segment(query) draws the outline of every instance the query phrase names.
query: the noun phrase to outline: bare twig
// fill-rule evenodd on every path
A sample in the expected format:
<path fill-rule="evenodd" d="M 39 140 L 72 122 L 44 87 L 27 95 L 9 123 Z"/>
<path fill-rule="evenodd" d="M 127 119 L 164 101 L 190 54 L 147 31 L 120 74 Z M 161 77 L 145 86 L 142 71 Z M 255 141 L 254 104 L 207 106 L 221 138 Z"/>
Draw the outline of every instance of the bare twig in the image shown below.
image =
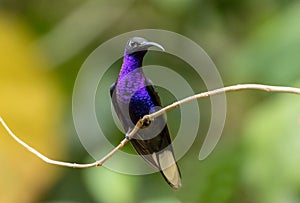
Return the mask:
<path fill-rule="evenodd" d="M 16 136 L 10 129 L 0 116 L 0 122 L 12 138 L 29 151 L 38 157 L 45 162 L 50 164 L 62 166 L 66 167 L 79 168 L 88 168 L 96 166 L 100 166 L 111 157 L 119 150 L 123 148 L 129 141 L 137 133 L 139 129 L 143 124 L 145 122 L 160 116 L 166 112 L 171 110 L 181 105 L 198 99 L 216 95 L 228 92 L 246 90 L 259 90 L 271 92 L 279 92 L 296 94 L 300 94 L 300 88 L 287 87 L 281 86 L 273 86 L 257 84 L 238 84 L 240 85 L 235 85 L 217 89 L 210 91 L 194 95 L 183 99 L 165 107 L 154 113 L 145 116 L 141 119 L 139 121 L 131 132 L 129 132 L 126 136 L 120 143 L 117 147 L 116 147 L 104 157 L 100 160 L 96 161 L 92 163 L 84 164 L 71 163 L 54 160 L 50 159 L 33 148 Z"/>

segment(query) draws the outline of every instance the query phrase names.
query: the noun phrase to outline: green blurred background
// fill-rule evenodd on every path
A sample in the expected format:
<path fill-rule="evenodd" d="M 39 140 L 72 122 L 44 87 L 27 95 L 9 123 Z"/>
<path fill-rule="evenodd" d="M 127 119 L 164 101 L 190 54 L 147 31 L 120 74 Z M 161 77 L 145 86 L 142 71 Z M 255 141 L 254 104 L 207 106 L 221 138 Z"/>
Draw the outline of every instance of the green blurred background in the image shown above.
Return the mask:
<path fill-rule="evenodd" d="M 295 0 L 242 0 L 146 0 L 142 1 L 132 0 L 117 1 L 113 0 L 63 0 L 59 1 L 39 0 L 18 1 L 14 0 L 0 0 L 0 114 L 15 133 L 31 145 L 51 158 L 73 162 L 89 162 L 93 160 L 81 145 L 72 121 L 72 92 L 77 73 L 87 56 L 103 42 L 119 34 L 136 29 L 152 28 L 170 30 L 189 37 L 205 49 L 217 66 L 225 85 L 241 83 L 258 83 L 274 85 L 300 86 L 300 2 Z M 210 119 L 209 100 L 205 99 L 199 102 L 201 113 L 200 131 L 195 142 L 189 151 L 179 162 L 183 178 L 183 188 L 175 192 L 165 183 L 160 174 L 140 176 L 129 176 L 116 173 L 104 168 L 72 169 L 49 165 L 42 162 L 13 141 L 1 126 L 0 131 L 0 202 L 6 203 L 57 202 L 138 202 L 151 203 L 155 202 L 252 203 L 293 203 L 300 202 L 300 129 L 299 96 L 286 94 L 251 91 L 245 91 L 227 94 L 228 105 L 226 126 L 220 141 L 211 155 L 203 161 L 198 160 L 199 151 L 207 131 Z M 151 53 L 146 57 L 146 61 L 162 63 L 167 66 L 179 64 Z M 191 74 L 186 76 L 197 92 L 206 91 L 202 81 Z M 122 139 L 123 134 L 112 128 L 108 135 L 116 143 Z M 178 120 L 174 119 L 169 122 L 170 129 L 176 132 Z M 163 96 L 164 104 L 172 102 L 174 98 L 168 98 Z M 115 80 L 116 71 L 109 80 Z"/>

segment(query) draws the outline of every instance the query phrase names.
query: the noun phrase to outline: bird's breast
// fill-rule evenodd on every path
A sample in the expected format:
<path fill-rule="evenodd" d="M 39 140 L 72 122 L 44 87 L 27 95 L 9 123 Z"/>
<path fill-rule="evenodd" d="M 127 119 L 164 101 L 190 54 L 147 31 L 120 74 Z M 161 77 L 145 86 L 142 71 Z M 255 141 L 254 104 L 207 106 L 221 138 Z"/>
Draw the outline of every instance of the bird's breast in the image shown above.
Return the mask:
<path fill-rule="evenodd" d="M 145 81 L 146 81 L 144 76 L 140 73 L 138 72 L 134 72 L 121 77 L 120 76 L 117 82 L 116 89 L 116 95 L 118 102 L 125 104 L 129 104 L 133 96 L 137 94 L 141 89 L 145 88 L 146 84 Z"/>

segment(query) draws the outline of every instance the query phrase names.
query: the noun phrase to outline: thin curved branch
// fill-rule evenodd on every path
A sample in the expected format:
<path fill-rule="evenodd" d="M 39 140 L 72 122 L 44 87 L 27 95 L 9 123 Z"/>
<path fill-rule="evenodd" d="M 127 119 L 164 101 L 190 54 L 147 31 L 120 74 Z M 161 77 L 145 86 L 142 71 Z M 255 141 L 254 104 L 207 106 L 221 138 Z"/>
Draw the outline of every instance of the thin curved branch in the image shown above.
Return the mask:
<path fill-rule="evenodd" d="M 300 88 L 289 87 L 281 86 L 274 86 L 258 84 L 239 84 L 235 85 L 221 88 L 198 94 L 190 96 L 165 107 L 156 112 L 153 113 L 147 116 L 149 120 L 157 117 L 160 116 L 166 112 L 171 110 L 183 104 L 206 97 L 218 95 L 227 92 L 237 91 L 246 90 L 260 90 L 270 92 L 280 92 L 285 93 L 300 94 Z"/>
<path fill-rule="evenodd" d="M 98 166 L 102 166 L 102 164 L 114 155 L 118 151 L 124 147 L 129 141 L 137 133 L 139 129 L 143 124 L 145 122 L 153 119 L 181 105 L 192 101 L 211 96 L 222 94 L 226 92 L 238 91 L 245 90 L 260 90 L 270 92 L 280 92 L 285 93 L 300 94 L 300 88 L 287 87 L 281 86 L 274 86 L 258 84 L 240 84 L 221 88 L 190 96 L 165 107 L 154 113 L 147 115 L 140 119 L 132 131 L 128 134 L 126 136 L 120 143 L 117 147 L 116 147 L 100 160 L 96 161 L 92 163 L 85 164 L 81 164 L 65 162 L 50 159 L 23 141 L 14 134 L 1 117 L 0 118 L 0 122 L 5 129 L 12 138 L 21 145 L 36 156 L 45 162 L 53 165 L 57 165 L 66 167 L 79 168 L 88 168 Z"/>

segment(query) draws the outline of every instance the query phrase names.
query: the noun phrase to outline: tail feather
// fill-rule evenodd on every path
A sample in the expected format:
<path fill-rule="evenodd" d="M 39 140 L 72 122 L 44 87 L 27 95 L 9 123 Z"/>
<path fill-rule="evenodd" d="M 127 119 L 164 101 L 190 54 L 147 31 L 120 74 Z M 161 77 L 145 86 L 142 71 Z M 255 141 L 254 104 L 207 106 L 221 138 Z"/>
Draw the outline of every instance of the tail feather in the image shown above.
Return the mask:
<path fill-rule="evenodd" d="M 157 155 L 158 164 L 160 168 L 162 174 L 165 179 L 169 184 L 171 186 L 175 189 L 179 189 L 181 186 L 181 175 L 172 151 L 169 149 L 165 149 Z"/>

